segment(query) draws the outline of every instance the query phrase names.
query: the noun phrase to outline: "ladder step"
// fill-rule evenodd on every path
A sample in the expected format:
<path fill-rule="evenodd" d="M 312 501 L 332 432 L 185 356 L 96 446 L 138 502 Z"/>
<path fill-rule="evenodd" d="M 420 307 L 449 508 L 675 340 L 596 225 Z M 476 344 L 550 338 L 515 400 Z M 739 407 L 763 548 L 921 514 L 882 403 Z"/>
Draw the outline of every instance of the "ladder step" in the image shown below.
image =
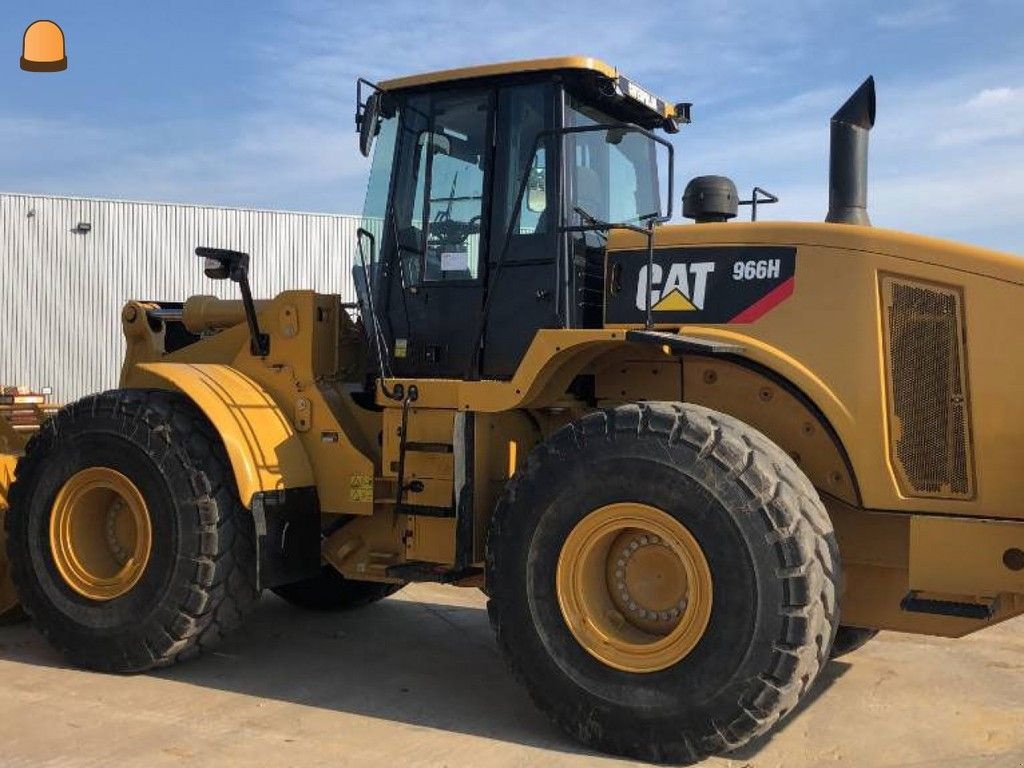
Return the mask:
<path fill-rule="evenodd" d="M 919 592 L 911 591 L 902 600 L 900 606 L 903 611 L 981 620 L 990 620 L 995 613 L 995 603 L 989 604 L 932 599 L 919 597 Z"/>

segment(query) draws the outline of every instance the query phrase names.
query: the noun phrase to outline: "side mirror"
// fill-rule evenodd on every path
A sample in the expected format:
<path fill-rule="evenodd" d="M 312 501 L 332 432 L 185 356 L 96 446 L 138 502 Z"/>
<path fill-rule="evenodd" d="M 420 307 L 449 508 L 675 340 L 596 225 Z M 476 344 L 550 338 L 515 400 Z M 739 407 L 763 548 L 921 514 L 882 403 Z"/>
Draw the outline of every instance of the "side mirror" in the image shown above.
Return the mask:
<path fill-rule="evenodd" d="M 249 255 L 241 252 L 224 249 L 205 247 L 196 247 L 195 254 L 204 260 L 204 273 L 209 279 L 220 280 L 229 279 L 235 282 L 241 282 L 247 278 L 249 263 Z"/>
<path fill-rule="evenodd" d="M 361 110 L 359 117 L 359 147 L 361 154 L 365 157 L 369 157 L 379 128 L 381 108 L 381 93 L 377 91 L 368 96 Z"/>

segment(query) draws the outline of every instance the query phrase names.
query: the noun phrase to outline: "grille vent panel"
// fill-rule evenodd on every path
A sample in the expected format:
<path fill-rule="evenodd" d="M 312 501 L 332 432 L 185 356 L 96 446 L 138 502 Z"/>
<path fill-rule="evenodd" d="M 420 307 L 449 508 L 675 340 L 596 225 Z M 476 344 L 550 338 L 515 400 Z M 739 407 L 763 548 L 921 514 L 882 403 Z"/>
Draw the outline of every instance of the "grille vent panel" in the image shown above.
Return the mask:
<path fill-rule="evenodd" d="M 970 421 L 970 405 L 965 354 L 965 338 L 962 295 L 958 288 L 882 275 L 881 280 L 889 421 L 889 451 L 903 494 L 910 496 L 964 499 L 974 497 L 975 483 Z"/>

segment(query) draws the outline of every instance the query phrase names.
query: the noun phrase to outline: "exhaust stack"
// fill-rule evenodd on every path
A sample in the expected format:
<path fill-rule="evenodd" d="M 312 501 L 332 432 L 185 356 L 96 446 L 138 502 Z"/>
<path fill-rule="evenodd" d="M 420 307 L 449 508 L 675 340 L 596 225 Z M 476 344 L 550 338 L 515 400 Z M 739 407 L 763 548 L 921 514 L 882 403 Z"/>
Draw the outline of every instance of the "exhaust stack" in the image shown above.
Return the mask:
<path fill-rule="evenodd" d="M 871 226 L 867 210 L 867 174 L 869 133 L 875 122 L 876 105 L 874 78 L 869 76 L 831 118 L 831 130 L 829 185 L 829 208 L 826 222 Z"/>

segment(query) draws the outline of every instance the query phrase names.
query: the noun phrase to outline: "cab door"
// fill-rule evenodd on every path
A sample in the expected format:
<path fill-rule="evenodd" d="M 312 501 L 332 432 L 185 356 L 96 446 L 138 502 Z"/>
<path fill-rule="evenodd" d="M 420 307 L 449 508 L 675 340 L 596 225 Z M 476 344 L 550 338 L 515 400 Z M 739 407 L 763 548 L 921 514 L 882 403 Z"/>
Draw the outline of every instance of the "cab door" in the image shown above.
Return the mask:
<path fill-rule="evenodd" d="M 412 99 L 406 109 L 402 135 L 404 161 L 410 182 L 403 201 L 400 189 L 395 201 L 397 254 L 391 259 L 391 294 L 388 301 L 388 322 L 392 344 L 392 362 L 395 375 L 429 378 L 462 378 L 474 362 L 483 302 L 493 146 L 493 97 L 490 88 L 436 93 Z"/>
<path fill-rule="evenodd" d="M 547 131 L 559 124 L 560 114 L 560 90 L 549 82 L 501 86 L 498 93 L 494 202 L 491 218 L 489 268 L 491 272 L 486 334 L 482 351 L 482 373 L 483 378 L 511 379 L 539 328 L 562 327 L 565 323 L 559 308 L 564 279 L 558 184 L 558 142 Z"/>

